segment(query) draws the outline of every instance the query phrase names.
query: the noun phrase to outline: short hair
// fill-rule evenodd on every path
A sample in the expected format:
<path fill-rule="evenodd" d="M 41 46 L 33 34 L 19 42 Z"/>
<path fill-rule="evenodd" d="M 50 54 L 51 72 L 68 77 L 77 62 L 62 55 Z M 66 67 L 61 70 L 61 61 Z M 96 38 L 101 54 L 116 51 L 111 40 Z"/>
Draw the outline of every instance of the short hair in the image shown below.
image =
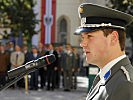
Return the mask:
<path fill-rule="evenodd" d="M 122 51 L 126 50 L 125 49 L 125 45 L 126 33 L 124 30 L 120 29 L 102 29 L 102 30 L 104 34 L 105 37 L 106 35 L 106 37 L 114 31 L 117 31 L 118 33 L 119 38 L 118 36 L 119 39 L 119 42 L 121 50 Z"/>

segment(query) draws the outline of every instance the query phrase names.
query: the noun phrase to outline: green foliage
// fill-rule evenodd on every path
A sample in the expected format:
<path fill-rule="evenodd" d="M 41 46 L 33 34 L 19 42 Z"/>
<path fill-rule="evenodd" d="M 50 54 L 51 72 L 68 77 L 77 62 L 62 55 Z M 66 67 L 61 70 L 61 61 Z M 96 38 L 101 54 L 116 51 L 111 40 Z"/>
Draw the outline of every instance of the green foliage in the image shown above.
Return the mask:
<path fill-rule="evenodd" d="M 37 21 L 39 20 L 35 19 L 36 14 L 34 13 L 33 8 L 35 4 L 34 0 L 0 0 L 0 24 L 2 23 L 4 26 L 11 27 L 12 32 L 16 37 L 19 36 L 20 33 L 23 33 L 23 36 L 28 38 L 28 40 L 31 40 L 32 35 L 36 33 L 37 32 L 33 29 L 35 29 L 35 25 L 39 22 Z"/>
<path fill-rule="evenodd" d="M 107 5 L 113 8 L 127 13 L 133 15 L 133 0 L 110 0 L 110 3 L 108 3 L 112 5 L 110 6 L 111 5 Z M 132 39 L 133 42 L 133 22 L 131 25 L 127 27 L 127 35 L 130 35 Z"/>

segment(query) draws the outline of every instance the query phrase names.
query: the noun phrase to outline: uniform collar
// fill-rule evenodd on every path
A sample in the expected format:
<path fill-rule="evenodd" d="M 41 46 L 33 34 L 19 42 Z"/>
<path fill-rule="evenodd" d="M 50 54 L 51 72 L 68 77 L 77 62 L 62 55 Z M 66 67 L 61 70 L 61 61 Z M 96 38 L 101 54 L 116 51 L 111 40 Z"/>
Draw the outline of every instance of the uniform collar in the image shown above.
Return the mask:
<path fill-rule="evenodd" d="M 94 85 L 88 95 L 86 99 L 87 100 L 92 100 L 99 91 L 100 87 L 105 86 L 106 89 L 106 85 L 104 85 L 108 83 L 107 82 L 119 71 L 117 70 L 121 70 L 122 65 L 124 67 L 123 73 L 124 72 L 127 72 L 125 71 L 124 70 L 128 68 L 126 67 L 130 67 L 126 65 L 132 64 L 131 63 L 129 59 L 127 58 L 129 57 L 121 57 L 123 58 L 119 57 L 122 59 L 120 60 L 116 63 L 115 62 L 115 66 L 114 64 L 111 69 L 110 68 L 108 72 L 107 70 L 108 75 L 107 73 L 107 79 L 103 78 L 100 80 L 99 81 L 95 86 L 93 82 L 93 86 Z M 105 74 L 103 77 L 106 76 Z M 111 74 L 109 72 L 110 70 Z"/>
<path fill-rule="evenodd" d="M 124 55 L 121 56 L 113 60 L 104 66 L 102 70 L 101 68 L 101 71 L 99 73 L 100 79 L 104 78 L 107 79 L 111 74 L 111 70 L 110 70 L 117 62 L 126 57 L 125 53 Z"/>

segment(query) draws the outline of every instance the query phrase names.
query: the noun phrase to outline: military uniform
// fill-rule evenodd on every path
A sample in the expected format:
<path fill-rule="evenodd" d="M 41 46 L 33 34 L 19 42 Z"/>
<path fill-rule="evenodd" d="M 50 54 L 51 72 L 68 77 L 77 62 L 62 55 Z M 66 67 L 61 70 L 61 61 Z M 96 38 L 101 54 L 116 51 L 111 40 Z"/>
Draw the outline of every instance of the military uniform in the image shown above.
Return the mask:
<path fill-rule="evenodd" d="M 114 59 L 106 65 L 104 66 L 102 70 L 96 77 L 93 83 L 93 85 L 90 91 L 87 96 L 86 100 L 133 100 L 133 67 L 131 64 L 131 63 L 126 55 L 123 55 L 119 57 Z M 81 4 L 79 8 L 79 13 L 81 20 L 81 25 L 75 32 L 76 35 L 80 35 L 83 32 L 94 32 L 98 29 L 111 29 L 109 28 L 116 29 L 125 30 L 125 27 L 131 23 L 132 21 L 133 23 L 133 16 L 124 13 L 119 11 L 108 8 L 93 4 L 85 3 L 86 4 Z"/>
<path fill-rule="evenodd" d="M 64 54 L 64 65 L 62 66 L 63 68 L 64 82 L 64 90 L 66 91 L 70 91 L 72 86 L 72 69 L 74 65 L 74 58 L 75 60 L 74 53 L 72 51 L 68 52 L 70 51 L 66 51 Z"/>
<path fill-rule="evenodd" d="M 126 57 L 124 58 L 118 62 L 113 66 L 112 67 L 104 76 L 105 77 L 99 80 L 97 79 L 99 76 L 96 77 L 93 84 L 92 88 L 89 93 L 86 99 L 87 100 L 133 100 L 133 82 L 132 84 L 133 80 L 133 68 L 128 58 Z"/>

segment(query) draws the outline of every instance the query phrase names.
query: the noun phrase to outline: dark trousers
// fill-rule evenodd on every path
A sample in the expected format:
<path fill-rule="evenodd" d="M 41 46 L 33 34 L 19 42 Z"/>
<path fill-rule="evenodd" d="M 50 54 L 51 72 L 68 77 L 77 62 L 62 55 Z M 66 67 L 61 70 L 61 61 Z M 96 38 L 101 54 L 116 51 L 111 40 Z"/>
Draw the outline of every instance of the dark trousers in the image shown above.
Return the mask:
<path fill-rule="evenodd" d="M 76 89 L 77 87 L 77 74 L 78 73 L 74 72 L 72 74 L 72 89 Z"/>
<path fill-rule="evenodd" d="M 44 68 L 40 68 L 39 70 L 40 80 L 41 87 L 42 89 L 45 85 L 46 81 L 46 71 L 44 71 Z"/>
<path fill-rule="evenodd" d="M 54 69 L 48 69 L 47 72 L 47 90 L 51 90 L 50 89 L 54 90 L 55 86 L 55 83 L 54 85 L 55 82 L 54 83 L 55 78 L 55 76 Z"/>
<path fill-rule="evenodd" d="M 55 84 L 55 88 L 59 88 L 60 84 L 60 74 L 61 74 L 58 70 L 54 72 L 55 74 L 55 82 L 54 80 Z"/>
<path fill-rule="evenodd" d="M 24 78 L 21 79 L 17 82 L 17 86 L 21 88 L 24 88 L 25 86 Z"/>
<path fill-rule="evenodd" d="M 72 86 L 72 72 L 69 70 L 64 70 L 64 89 L 69 89 L 70 90 Z"/>
<path fill-rule="evenodd" d="M 34 90 L 38 89 L 38 77 L 39 73 L 37 69 L 36 71 L 31 73 L 30 86 L 31 89 L 36 89 Z"/>
<path fill-rule="evenodd" d="M 0 85 L 2 85 L 6 83 L 6 77 L 3 73 L 3 75 L 0 74 Z"/>

